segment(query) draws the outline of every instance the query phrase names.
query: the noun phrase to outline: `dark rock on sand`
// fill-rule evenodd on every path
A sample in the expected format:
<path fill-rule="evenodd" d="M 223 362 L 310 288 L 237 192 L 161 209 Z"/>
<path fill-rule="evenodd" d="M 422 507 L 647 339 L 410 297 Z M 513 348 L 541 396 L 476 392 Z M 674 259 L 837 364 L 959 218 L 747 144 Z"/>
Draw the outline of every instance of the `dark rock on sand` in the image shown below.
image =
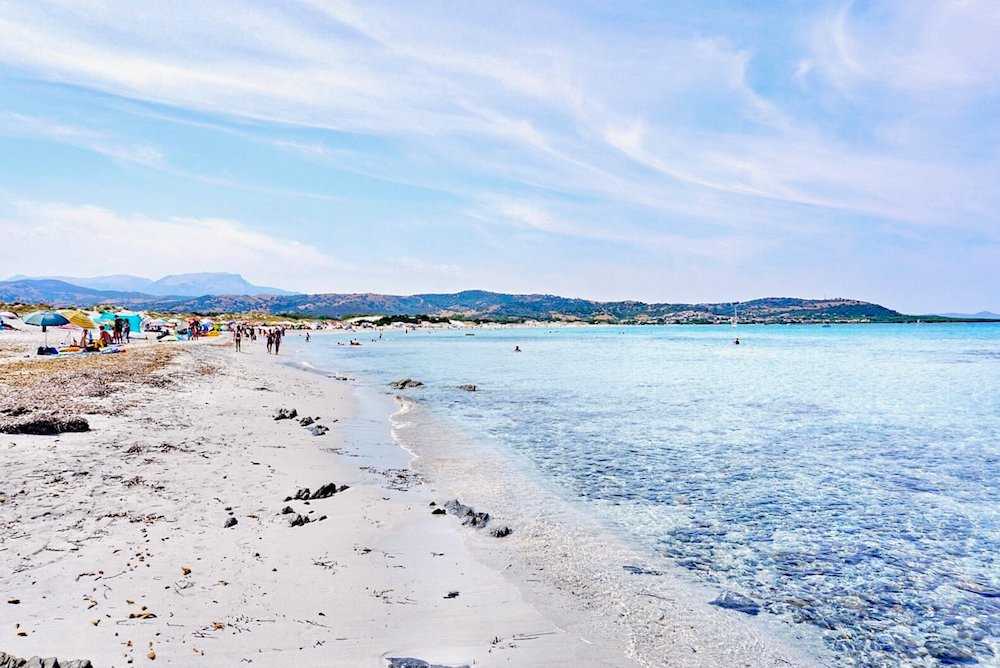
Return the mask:
<path fill-rule="evenodd" d="M 315 422 L 314 418 L 309 416 L 305 416 L 299 420 L 299 424 L 304 427 L 307 427 Z"/>
<path fill-rule="evenodd" d="M 327 498 L 338 492 L 339 490 L 336 484 L 331 482 L 323 485 L 319 488 L 308 498 L 315 499 Z"/>
<path fill-rule="evenodd" d="M 38 435 L 54 435 L 69 432 L 86 432 L 90 430 L 88 421 L 81 417 L 73 417 L 63 418 L 55 416 L 46 416 L 17 421 L 11 421 L 0 423 L 0 433 Z"/>
<path fill-rule="evenodd" d="M 431 514 L 434 515 L 445 515 L 446 511 L 442 508 L 436 508 L 434 509 L 433 509 Z"/>
<path fill-rule="evenodd" d="M 760 608 L 759 604 L 747 597 L 737 593 L 729 591 L 724 591 L 715 599 L 710 602 L 710 604 L 723 608 L 737 611 L 754 616 L 760 612 Z"/>
<path fill-rule="evenodd" d="M 470 392 L 474 392 L 477 391 L 477 386 L 474 384 L 463 384 L 458 386 L 458 389 Z"/>
<path fill-rule="evenodd" d="M 464 505 L 456 498 L 445 503 L 444 507 L 449 514 L 459 517 L 462 521 L 463 525 L 475 528 L 481 528 L 487 525 L 490 519 L 489 514 L 484 512 L 477 512 L 474 508 Z"/>
<path fill-rule="evenodd" d="M 626 571 L 634 575 L 646 575 L 659 576 L 664 574 L 660 571 L 646 568 L 634 565 L 624 565 L 622 568 Z"/>
<path fill-rule="evenodd" d="M 286 514 L 290 514 L 295 513 L 294 509 L 290 506 L 286 506 L 281 510 L 281 514 L 285 515 Z"/>
<path fill-rule="evenodd" d="M 456 598 L 460 595 L 458 591 L 449 591 L 443 598 L 447 599 L 451 599 Z"/>
<path fill-rule="evenodd" d="M 309 431 L 315 436 L 321 436 L 325 434 L 329 431 L 329 428 L 323 425 L 319 424 L 315 424 L 309 427 Z"/>
<path fill-rule="evenodd" d="M 439 664 L 432 664 L 426 661 L 419 659 L 407 657 L 390 657 L 386 659 L 387 661 L 387 668 L 469 668 L 468 664 L 450 666 Z"/>
<path fill-rule="evenodd" d="M 44 658 L 34 656 L 28 659 L 21 658 L 8 654 L 4 651 L 0 651 L 0 668 L 93 668 L 91 661 L 86 659 L 60 660 L 54 657 Z"/>
<path fill-rule="evenodd" d="M 494 537 L 499 538 L 503 538 L 508 536 L 512 534 L 513 530 L 508 526 L 506 525 L 492 529 L 490 533 Z"/>
<path fill-rule="evenodd" d="M 296 409 L 292 408 L 293 409 L 279 408 L 274 417 L 275 421 L 288 419 L 292 419 L 296 418 L 298 414 Z"/>
<path fill-rule="evenodd" d="M 296 493 L 294 497 L 286 497 L 283 501 L 301 500 L 306 501 L 327 498 L 335 494 L 349 489 L 349 485 L 340 485 L 339 487 L 334 483 L 331 482 L 323 485 L 314 492 L 311 493 L 310 488 L 300 488 Z"/>
<path fill-rule="evenodd" d="M 224 528 L 230 528 L 238 524 L 238 520 L 234 517 L 230 517 L 226 519 L 224 524 Z"/>
<path fill-rule="evenodd" d="M 401 390 L 420 387 L 425 384 L 421 381 L 409 378 L 405 378 L 389 383 L 390 387 Z"/>
<path fill-rule="evenodd" d="M 312 521 L 309 517 L 298 513 L 295 517 L 290 520 L 290 526 L 293 527 L 302 526 Z"/>

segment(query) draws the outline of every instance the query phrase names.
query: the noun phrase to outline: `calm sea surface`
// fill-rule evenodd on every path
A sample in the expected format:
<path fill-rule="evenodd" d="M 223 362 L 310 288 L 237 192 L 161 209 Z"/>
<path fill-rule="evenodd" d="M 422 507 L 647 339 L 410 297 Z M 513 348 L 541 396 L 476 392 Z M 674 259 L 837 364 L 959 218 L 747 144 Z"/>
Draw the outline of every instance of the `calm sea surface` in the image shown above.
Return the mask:
<path fill-rule="evenodd" d="M 406 375 L 425 381 L 426 387 L 408 392 L 432 411 L 532 467 L 541 481 L 637 543 L 669 558 L 704 581 L 740 591 L 789 623 L 814 625 L 840 662 L 859 665 L 999 664 L 1000 652 L 1000 325 L 863 325 L 859 326 L 617 327 L 481 330 L 401 333 L 387 331 L 380 342 L 360 331 L 361 348 L 335 345 L 349 337 L 321 336 L 290 351 L 319 366 L 352 373 L 376 387 Z M 479 386 L 474 394 L 455 389 L 464 382 Z"/>

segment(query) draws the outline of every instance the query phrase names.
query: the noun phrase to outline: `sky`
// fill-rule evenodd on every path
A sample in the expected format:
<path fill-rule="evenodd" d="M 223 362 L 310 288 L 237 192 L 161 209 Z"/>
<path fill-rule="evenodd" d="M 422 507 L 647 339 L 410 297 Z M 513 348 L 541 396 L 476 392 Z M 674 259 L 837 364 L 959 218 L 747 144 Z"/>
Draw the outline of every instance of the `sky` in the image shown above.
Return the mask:
<path fill-rule="evenodd" d="M 94 275 L 233 271 L 256 283 L 309 292 L 444 292 L 472 289 L 665 302 L 734 301 L 766 296 L 847 297 L 870 300 L 907 312 L 1000 310 L 1000 4 L 995 0 L 752 1 L 382 2 L 289 1 L 279 2 L 0 1 L 0 275 Z"/>

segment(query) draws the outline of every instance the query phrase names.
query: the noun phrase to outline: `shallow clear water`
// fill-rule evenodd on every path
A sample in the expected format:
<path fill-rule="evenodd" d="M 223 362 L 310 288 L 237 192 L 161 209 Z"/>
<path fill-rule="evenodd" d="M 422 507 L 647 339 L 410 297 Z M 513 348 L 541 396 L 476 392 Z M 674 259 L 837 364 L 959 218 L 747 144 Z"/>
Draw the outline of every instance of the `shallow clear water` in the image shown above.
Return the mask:
<path fill-rule="evenodd" d="M 840 662 L 859 665 L 934 665 L 975 661 L 994 666 L 1000 654 L 1000 325 L 866 325 L 828 327 L 795 326 L 576 328 L 421 332 L 387 332 L 380 342 L 359 331 L 362 347 L 337 346 L 348 337 L 319 337 L 295 350 L 320 365 L 347 371 L 378 385 L 409 375 L 427 384 L 408 393 L 432 410 L 533 467 L 540 481 L 605 519 L 632 540 L 669 557 L 701 579 L 751 595 L 768 612 L 791 622 L 816 626 Z M 475 394 L 455 389 L 461 383 L 476 383 Z"/>

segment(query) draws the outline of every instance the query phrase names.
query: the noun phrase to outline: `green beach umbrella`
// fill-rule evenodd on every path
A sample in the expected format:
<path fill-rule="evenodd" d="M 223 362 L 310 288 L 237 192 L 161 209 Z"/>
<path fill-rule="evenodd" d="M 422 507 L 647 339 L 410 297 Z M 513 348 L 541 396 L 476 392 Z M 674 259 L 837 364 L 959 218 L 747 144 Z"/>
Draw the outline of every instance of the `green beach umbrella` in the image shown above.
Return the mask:
<path fill-rule="evenodd" d="M 60 313 L 53 311 L 38 311 L 30 315 L 24 319 L 25 323 L 30 325 L 41 326 L 45 335 L 45 344 L 47 348 L 47 327 L 54 326 L 60 326 L 69 324 L 70 320 Z"/>

